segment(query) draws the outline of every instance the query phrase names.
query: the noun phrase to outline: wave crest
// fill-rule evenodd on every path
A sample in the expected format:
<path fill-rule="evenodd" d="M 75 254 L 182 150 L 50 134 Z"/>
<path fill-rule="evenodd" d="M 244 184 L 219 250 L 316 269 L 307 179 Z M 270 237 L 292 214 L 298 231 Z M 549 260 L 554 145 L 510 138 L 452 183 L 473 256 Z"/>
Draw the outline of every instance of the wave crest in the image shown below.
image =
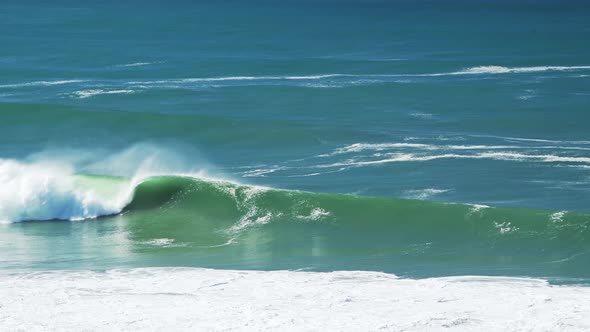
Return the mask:
<path fill-rule="evenodd" d="M 130 200 L 133 192 L 133 185 L 130 180 L 123 180 L 119 178 L 102 178 L 98 182 L 94 177 L 76 175 L 69 165 L 48 162 L 32 163 L 23 163 L 12 160 L 0 160 L 0 182 L 2 186 L 0 190 L 0 222 L 5 223 L 32 220 L 52 220 L 56 219 L 69 220 L 78 220 L 95 218 L 101 216 L 119 213 Z"/>

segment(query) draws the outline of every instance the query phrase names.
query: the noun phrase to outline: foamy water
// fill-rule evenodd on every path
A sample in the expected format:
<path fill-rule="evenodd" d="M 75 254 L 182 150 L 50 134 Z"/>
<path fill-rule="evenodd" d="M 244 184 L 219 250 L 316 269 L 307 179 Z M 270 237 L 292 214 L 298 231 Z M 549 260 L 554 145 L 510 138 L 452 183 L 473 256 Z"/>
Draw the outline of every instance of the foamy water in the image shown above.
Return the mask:
<path fill-rule="evenodd" d="M 268 329 L 286 331 L 316 330 L 379 331 L 517 331 L 583 331 L 590 328 L 590 287 L 552 286 L 541 280 L 512 278 L 467 276 L 416 280 L 398 278 L 390 274 L 357 271 L 322 273 L 282 271 L 267 272 L 172 268 L 144 268 L 101 272 L 79 271 L 61 271 L 0 276 L 0 295 L 2 302 L 0 325 L 7 330 L 52 330 L 68 331 L 91 330 L 133 330 L 154 331 L 171 329 L 178 331 L 208 330 L 212 331 Z"/>

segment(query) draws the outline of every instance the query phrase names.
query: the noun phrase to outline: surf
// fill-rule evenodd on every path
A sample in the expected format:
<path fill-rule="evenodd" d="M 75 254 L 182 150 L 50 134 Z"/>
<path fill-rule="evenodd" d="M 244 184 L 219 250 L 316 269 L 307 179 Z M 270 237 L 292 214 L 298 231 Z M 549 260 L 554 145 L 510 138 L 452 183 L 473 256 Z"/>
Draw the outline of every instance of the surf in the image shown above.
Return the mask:
<path fill-rule="evenodd" d="M 472 274 L 526 276 L 582 282 L 590 277 L 585 267 L 590 259 L 590 215 L 573 211 L 559 211 L 519 208 L 497 208 L 479 204 L 443 203 L 411 199 L 300 191 L 252 185 L 197 173 L 169 172 L 137 172 L 130 176 L 83 174 L 71 164 L 56 161 L 27 162 L 0 159 L 0 220 L 7 224 L 0 239 L 0 251 L 5 243 L 43 243 L 41 252 L 31 251 L 32 257 L 48 251 L 53 255 L 49 261 L 43 258 L 11 259 L 2 263 L 9 269 L 32 259 L 58 268 L 64 259 L 60 255 L 85 257 L 90 250 L 94 257 L 105 257 L 105 268 L 117 262 L 118 266 L 190 266 L 266 270 L 303 268 L 321 271 L 344 269 L 382 271 L 413 277 Z M 61 242 L 50 236 L 32 239 L 36 229 L 68 235 L 68 249 L 55 249 Z"/>

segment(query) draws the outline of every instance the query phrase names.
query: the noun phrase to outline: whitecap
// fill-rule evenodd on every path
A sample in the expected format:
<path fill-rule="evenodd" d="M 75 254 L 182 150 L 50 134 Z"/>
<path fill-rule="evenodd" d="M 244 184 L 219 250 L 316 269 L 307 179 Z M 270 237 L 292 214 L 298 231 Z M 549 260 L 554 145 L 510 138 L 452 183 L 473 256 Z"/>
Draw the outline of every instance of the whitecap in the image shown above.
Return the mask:
<path fill-rule="evenodd" d="M 405 192 L 405 197 L 414 199 L 425 200 L 430 198 L 433 196 L 451 191 L 448 189 L 427 188 L 425 188 L 427 189 L 421 189 L 409 190 Z"/>
<path fill-rule="evenodd" d="M 331 215 L 332 214 L 328 211 L 318 207 L 315 208 L 314 208 L 310 211 L 309 215 L 301 215 L 297 216 L 297 218 L 305 220 L 317 221 L 322 219 Z"/>
<path fill-rule="evenodd" d="M 550 215 L 550 220 L 555 223 L 558 223 L 563 221 L 563 218 L 568 211 L 558 211 L 560 212 L 556 212 Z"/>
<path fill-rule="evenodd" d="M 125 94 L 132 94 L 137 92 L 134 90 L 127 89 L 113 90 L 94 89 L 90 89 L 88 90 L 82 90 L 73 92 L 72 95 L 73 95 L 81 99 L 87 98 L 99 95 Z"/>
<path fill-rule="evenodd" d="M 139 62 L 124 64 L 116 65 L 116 67 L 133 67 L 146 66 L 156 64 L 160 64 L 165 62 L 161 61 L 158 61 L 156 62 Z"/>
<path fill-rule="evenodd" d="M 113 185 L 113 189 L 107 191 L 83 185 L 70 165 L 64 163 L 50 162 L 24 163 L 12 160 L 0 159 L 0 181 L 2 185 L 0 189 L 0 222 L 14 222 L 32 220 L 49 220 L 53 219 L 72 220 L 81 220 L 119 213 L 126 204 L 131 200 L 134 186 L 131 182 L 121 182 Z"/>
<path fill-rule="evenodd" d="M 26 87 L 49 86 L 60 85 L 77 83 L 84 82 L 86 81 L 84 80 L 79 80 L 75 79 L 77 80 L 67 80 L 45 81 L 40 81 L 28 82 L 9 84 L 0 85 L 0 88 L 13 88 Z"/>

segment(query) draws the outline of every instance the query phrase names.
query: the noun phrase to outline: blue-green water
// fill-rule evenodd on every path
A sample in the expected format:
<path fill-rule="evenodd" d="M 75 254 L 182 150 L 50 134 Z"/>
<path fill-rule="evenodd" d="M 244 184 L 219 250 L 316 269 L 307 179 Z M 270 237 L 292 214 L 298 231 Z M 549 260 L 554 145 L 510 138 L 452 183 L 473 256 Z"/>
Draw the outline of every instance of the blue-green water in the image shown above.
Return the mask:
<path fill-rule="evenodd" d="M 472 274 L 533 276 L 585 282 L 590 275 L 590 206 L 590 113 L 590 7 L 582 1 L 445 1 L 317 1 L 190 2 L 131 1 L 120 3 L 13 1 L 3 2 L 0 17 L 0 218 L 0 267 L 3 271 L 49 269 L 100 269 L 131 266 L 197 266 L 225 268 L 334 270 L 355 269 L 386 271 L 412 277 Z M 75 221 L 33 221 L 68 218 Z"/>

